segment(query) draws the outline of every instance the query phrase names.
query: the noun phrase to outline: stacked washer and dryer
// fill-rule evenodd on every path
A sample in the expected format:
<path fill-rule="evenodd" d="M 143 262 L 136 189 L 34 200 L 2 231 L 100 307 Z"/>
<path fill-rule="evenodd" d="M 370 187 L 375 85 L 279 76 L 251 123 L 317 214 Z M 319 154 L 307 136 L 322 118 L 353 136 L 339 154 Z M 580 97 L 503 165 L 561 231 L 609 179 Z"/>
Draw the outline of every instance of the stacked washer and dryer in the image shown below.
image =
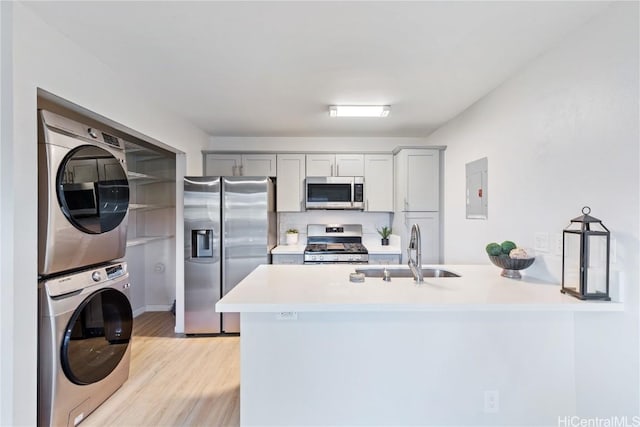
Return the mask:
<path fill-rule="evenodd" d="M 133 320 L 129 291 L 129 277 L 126 263 L 120 260 L 125 256 L 129 197 L 124 141 L 107 133 L 48 111 L 40 110 L 38 142 L 39 179 L 38 236 L 39 293 L 38 419 L 40 426 L 75 426 L 119 388 L 129 378 L 130 344 Z"/>

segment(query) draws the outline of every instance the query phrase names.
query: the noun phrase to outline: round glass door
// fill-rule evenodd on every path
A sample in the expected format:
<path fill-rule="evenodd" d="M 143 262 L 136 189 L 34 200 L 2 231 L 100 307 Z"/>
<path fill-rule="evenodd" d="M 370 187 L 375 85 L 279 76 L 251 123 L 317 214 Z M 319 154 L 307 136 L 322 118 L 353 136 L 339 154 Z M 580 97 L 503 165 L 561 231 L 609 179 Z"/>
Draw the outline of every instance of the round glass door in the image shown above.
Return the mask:
<path fill-rule="evenodd" d="M 112 230 L 121 224 L 126 215 L 129 203 L 129 190 L 126 172 L 119 160 L 106 150 L 95 146 L 82 146 L 73 150 L 65 157 L 57 173 L 57 190 L 59 204 L 66 218 L 77 228 L 87 233 L 96 234 L 104 233 Z"/>
<path fill-rule="evenodd" d="M 61 350 L 61 358 L 63 370 L 68 378 L 76 384 L 85 385 L 97 382 L 108 376 L 117 366 L 125 354 L 131 338 L 133 321 L 131 306 L 127 298 L 122 292 L 109 288 L 97 291 L 84 300 L 74 313 L 66 327 Z"/>

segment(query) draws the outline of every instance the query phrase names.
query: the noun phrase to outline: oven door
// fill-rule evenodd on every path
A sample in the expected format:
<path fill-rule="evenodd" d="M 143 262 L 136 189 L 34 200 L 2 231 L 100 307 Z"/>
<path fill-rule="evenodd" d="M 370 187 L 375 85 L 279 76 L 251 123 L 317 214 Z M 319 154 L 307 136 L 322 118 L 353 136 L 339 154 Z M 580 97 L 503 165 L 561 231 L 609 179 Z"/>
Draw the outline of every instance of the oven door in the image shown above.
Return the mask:
<path fill-rule="evenodd" d="M 354 177 L 310 177 L 306 179 L 306 209 L 362 209 L 362 206 L 354 206 Z"/>

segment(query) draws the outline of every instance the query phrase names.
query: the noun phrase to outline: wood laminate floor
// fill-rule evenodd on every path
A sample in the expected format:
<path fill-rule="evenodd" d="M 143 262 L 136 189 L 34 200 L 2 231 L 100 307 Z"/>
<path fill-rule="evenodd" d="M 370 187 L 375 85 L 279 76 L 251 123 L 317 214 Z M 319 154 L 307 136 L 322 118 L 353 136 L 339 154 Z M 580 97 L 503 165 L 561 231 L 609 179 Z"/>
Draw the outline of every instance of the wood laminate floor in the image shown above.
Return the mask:
<path fill-rule="evenodd" d="M 141 426 L 239 426 L 239 396 L 240 372 L 239 337 L 181 337 L 174 334 L 174 319 L 172 314 L 167 312 L 147 312 L 134 319 L 130 377 L 120 389 L 81 423 L 81 427 L 100 426 L 136 427 Z"/>

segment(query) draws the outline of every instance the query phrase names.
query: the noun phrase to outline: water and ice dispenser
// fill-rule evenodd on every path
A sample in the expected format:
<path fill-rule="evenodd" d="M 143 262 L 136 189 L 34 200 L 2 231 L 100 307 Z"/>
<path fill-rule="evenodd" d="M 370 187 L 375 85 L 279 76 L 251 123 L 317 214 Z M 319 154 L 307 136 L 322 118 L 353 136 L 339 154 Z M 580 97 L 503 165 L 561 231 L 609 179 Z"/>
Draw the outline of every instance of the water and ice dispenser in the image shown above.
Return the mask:
<path fill-rule="evenodd" d="M 198 230 L 192 230 L 192 258 L 213 258 L 213 229 L 200 229 Z"/>

